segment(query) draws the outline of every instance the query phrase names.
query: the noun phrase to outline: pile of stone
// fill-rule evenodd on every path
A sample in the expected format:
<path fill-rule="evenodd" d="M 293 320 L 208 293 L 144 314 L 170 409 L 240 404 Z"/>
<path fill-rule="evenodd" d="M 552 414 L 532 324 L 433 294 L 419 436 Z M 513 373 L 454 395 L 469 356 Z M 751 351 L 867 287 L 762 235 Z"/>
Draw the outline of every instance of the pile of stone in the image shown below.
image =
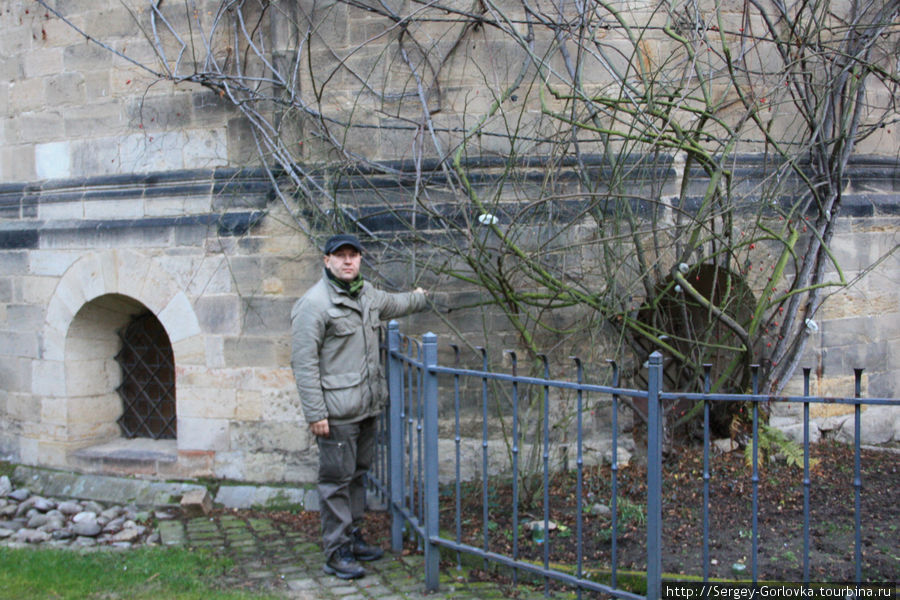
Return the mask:
<path fill-rule="evenodd" d="M 40 496 L 23 487 L 15 488 L 7 476 L 1 476 L 0 481 L 0 544 L 13 545 L 43 544 L 49 546 L 72 547 L 85 547 L 103 545 L 119 548 L 128 548 L 142 544 L 158 544 L 161 536 L 149 525 L 153 520 L 173 519 L 176 515 L 162 511 L 140 511 L 134 506 L 103 505 L 94 501 L 59 500 Z"/>

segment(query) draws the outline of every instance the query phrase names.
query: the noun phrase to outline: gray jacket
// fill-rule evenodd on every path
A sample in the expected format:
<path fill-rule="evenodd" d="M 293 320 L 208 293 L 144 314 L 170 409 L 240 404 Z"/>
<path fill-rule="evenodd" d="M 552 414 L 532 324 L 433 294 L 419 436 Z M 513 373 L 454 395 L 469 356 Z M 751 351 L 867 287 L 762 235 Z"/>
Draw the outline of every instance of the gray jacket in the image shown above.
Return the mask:
<path fill-rule="evenodd" d="M 355 300 L 325 276 L 294 304 L 292 311 L 292 346 L 291 363 L 305 418 L 309 424 L 327 418 L 334 423 L 351 423 L 379 413 L 387 402 L 387 388 L 379 352 L 379 330 L 383 321 L 426 309 L 427 303 L 425 294 L 412 292 L 404 293 L 388 293 L 374 288 L 367 281 Z"/>

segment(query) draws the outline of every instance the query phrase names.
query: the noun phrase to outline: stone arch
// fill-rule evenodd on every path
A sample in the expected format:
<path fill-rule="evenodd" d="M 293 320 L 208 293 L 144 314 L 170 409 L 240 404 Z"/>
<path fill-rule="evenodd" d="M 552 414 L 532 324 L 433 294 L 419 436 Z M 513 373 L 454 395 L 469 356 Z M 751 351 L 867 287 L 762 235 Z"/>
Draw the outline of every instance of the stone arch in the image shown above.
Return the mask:
<path fill-rule="evenodd" d="M 152 258 L 134 251 L 112 250 L 89 253 L 75 261 L 62 276 L 48 304 L 42 335 L 42 354 L 33 379 L 33 394 L 41 399 L 40 460 L 45 464 L 67 464 L 72 451 L 104 441 L 121 438 L 115 421 L 121 412 L 121 403 L 115 391 L 120 375 L 114 358 L 119 342 L 115 333 L 136 313 L 148 309 L 160 320 L 171 342 L 176 365 L 205 363 L 200 325 L 191 303 L 174 279 Z"/>

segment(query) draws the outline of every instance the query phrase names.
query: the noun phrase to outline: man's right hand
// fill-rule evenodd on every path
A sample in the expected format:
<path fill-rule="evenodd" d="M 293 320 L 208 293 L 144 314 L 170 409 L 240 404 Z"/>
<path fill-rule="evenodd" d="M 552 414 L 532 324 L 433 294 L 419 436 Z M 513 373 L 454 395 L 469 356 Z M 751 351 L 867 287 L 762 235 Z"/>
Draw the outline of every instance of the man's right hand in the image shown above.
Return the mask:
<path fill-rule="evenodd" d="M 328 419 L 324 419 L 313 423 L 312 422 L 309 426 L 311 432 L 315 435 L 319 437 L 326 437 L 330 434 Z"/>

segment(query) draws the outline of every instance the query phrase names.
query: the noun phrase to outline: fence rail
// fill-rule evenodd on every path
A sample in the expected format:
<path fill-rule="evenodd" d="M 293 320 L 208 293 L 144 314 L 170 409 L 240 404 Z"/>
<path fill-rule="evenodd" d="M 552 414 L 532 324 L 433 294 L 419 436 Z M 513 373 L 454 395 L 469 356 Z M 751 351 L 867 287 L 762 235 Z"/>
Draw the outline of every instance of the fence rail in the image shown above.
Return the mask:
<path fill-rule="evenodd" d="M 706 393 L 675 393 L 662 391 L 662 356 L 655 352 L 649 359 L 648 390 L 620 388 L 618 366 L 610 362 L 612 386 L 585 383 L 580 359 L 573 358 L 578 371 L 574 381 L 551 379 L 545 356 L 543 377 L 518 375 L 516 353 L 508 352 L 512 366 L 511 373 L 490 372 L 486 353 L 482 351 L 482 370 L 438 365 L 438 340 L 432 333 L 425 334 L 421 341 L 401 336 L 396 322 L 389 324 L 385 349 L 391 402 L 380 430 L 379 456 L 370 479 L 388 501 L 392 515 L 392 550 L 401 551 L 405 531 L 416 540 L 425 556 L 425 586 L 430 592 L 439 588 L 440 549 L 455 553 L 459 565 L 463 555 L 510 568 L 515 581 L 524 572 L 543 578 L 545 590 L 549 594 L 551 580 L 574 588 L 580 598 L 583 591 L 598 592 L 620 599 L 660 599 L 663 579 L 662 477 L 664 402 L 683 401 L 699 402 L 703 405 L 702 528 L 702 580 L 710 580 L 710 408 L 714 402 L 752 402 L 750 580 L 758 583 L 760 462 L 759 449 L 760 406 L 769 403 L 797 403 L 803 406 L 803 581 L 810 582 L 810 405 L 818 403 L 848 404 L 854 407 L 853 481 L 854 505 L 854 559 L 856 583 L 863 582 L 861 524 L 862 515 L 861 412 L 862 405 L 900 406 L 898 398 L 860 398 L 862 369 L 856 369 L 856 393 L 854 398 L 810 397 L 808 369 L 804 372 L 804 396 L 771 396 L 759 394 L 754 376 L 753 394 L 710 394 L 708 371 Z M 524 387 L 540 397 L 540 438 L 529 441 L 539 445 L 543 498 L 542 530 L 546 536 L 551 526 L 549 488 L 551 470 L 551 389 L 574 393 L 576 500 L 575 520 L 576 560 L 569 570 L 550 563 L 550 536 L 543 542 L 543 561 L 525 561 L 520 554 L 519 469 L 524 440 L 520 425 L 520 398 Z M 617 559 L 619 483 L 618 422 L 623 397 L 647 399 L 646 596 L 621 588 Z M 587 393 L 607 398 L 611 409 L 610 558 L 608 582 L 602 583 L 592 579 L 584 567 L 584 480 L 583 415 Z M 509 441 L 510 469 L 503 475 L 512 485 L 511 550 L 507 554 L 490 547 L 489 533 L 491 522 L 489 507 L 492 479 L 489 461 L 491 386 L 502 386 L 511 407 Z M 480 548 L 463 540 L 461 507 L 462 487 L 461 383 L 480 383 L 481 437 L 480 474 L 483 536 Z M 453 487 L 453 506 L 453 537 L 441 533 L 441 500 L 439 467 L 441 462 L 438 411 L 439 377 L 445 377 L 445 388 L 453 387 L 453 472 L 448 485 Z"/>

